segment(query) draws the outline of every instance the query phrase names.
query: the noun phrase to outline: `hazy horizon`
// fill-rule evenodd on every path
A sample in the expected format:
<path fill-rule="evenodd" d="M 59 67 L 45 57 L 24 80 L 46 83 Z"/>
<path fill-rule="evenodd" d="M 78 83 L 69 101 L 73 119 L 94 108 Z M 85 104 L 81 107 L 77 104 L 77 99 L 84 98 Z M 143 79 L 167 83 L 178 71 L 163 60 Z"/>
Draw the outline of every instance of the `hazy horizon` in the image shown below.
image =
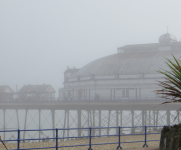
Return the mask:
<path fill-rule="evenodd" d="M 32 84 L 51 84 L 56 91 L 63 86 L 63 73 L 69 65 L 70 69 L 74 67 L 79 68 L 84 66 L 88 63 L 98 58 L 113 54 L 117 52 L 117 47 L 123 46 L 127 44 L 157 43 L 159 36 L 167 32 L 167 25 L 170 33 L 177 37 L 177 41 L 181 39 L 181 33 L 179 20 L 181 11 L 180 7 L 181 1 L 147 1 L 143 0 L 131 1 L 120 1 L 116 0 L 112 1 L 107 0 L 93 1 L 82 1 L 78 0 L 74 1 L 55 1 L 39 0 L 25 1 L 21 0 L 17 1 L 12 1 L 2 0 L 0 3 L 0 48 L 1 55 L 0 56 L 1 80 L 0 85 L 8 85 L 15 91 L 17 84 L 19 90 L 23 85 Z"/>

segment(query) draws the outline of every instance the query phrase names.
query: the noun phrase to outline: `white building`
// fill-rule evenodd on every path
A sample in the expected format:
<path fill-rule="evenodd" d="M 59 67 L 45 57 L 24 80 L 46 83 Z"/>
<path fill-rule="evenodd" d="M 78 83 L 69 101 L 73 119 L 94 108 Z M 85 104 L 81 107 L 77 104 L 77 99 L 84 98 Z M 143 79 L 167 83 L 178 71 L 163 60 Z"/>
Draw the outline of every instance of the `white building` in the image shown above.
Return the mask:
<path fill-rule="evenodd" d="M 163 75 L 156 72 L 161 69 L 169 69 L 165 63 L 165 58 L 173 58 L 172 54 L 177 58 L 181 58 L 181 42 L 177 42 L 177 40 L 172 34 L 167 33 L 159 37 L 159 43 L 144 44 L 132 45 L 128 45 L 121 47 L 117 48 L 117 54 L 115 54 L 98 59 L 91 62 L 80 69 L 67 69 L 64 73 L 64 88 L 60 89 L 59 94 L 60 100 L 99 100 L 141 100 L 156 99 L 155 91 L 161 88 L 157 84 L 157 80 L 164 80 Z"/>

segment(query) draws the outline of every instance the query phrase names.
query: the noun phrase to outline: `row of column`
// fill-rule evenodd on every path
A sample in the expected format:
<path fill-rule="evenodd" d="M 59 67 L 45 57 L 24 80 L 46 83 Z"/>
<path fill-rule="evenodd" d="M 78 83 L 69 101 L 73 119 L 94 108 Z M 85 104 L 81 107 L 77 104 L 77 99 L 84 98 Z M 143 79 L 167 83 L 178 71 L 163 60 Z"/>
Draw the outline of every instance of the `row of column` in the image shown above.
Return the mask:
<path fill-rule="evenodd" d="M 159 124 L 159 111 L 146 111 L 142 110 L 141 114 L 142 124 L 142 126 L 148 125 L 153 126 L 158 126 Z M 87 112 L 87 126 L 85 127 L 102 127 L 102 115 L 101 111 L 103 110 L 89 110 L 85 111 Z M 123 111 L 121 110 L 115 110 L 116 114 L 115 115 L 115 120 L 114 127 L 123 126 Z M 70 110 L 65 110 L 65 114 L 64 119 L 63 128 L 69 128 L 70 128 L 69 119 L 70 113 L 69 115 Z M 85 126 L 82 126 L 82 110 L 77 110 L 77 128 L 82 128 Z M 52 125 L 52 129 L 54 129 L 56 128 L 55 123 L 55 110 L 51 110 Z M 137 124 L 135 124 L 135 112 L 133 109 L 131 112 L 131 126 L 137 126 Z M 110 127 L 111 123 L 111 111 L 113 110 L 108 110 L 108 114 L 106 118 L 107 118 L 107 123 L 106 127 L 109 127 Z M 28 114 L 28 110 L 25 110 L 25 115 L 24 130 L 27 130 L 27 124 Z M 166 111 L 166 124 L 169 125 L 171 124 L 170 120 L 170 111 Z M 3 130 L 6 130 L 6 111 L 4 108 L 3 118 L 4 116 Z M 92 135 L 96 135 L 96 131 L 98 131 L 97 134 L 100 135 L 101 135 L 101 128 L 100 130 L 94 129 L 96 130 L 92 130 Z M 63 137 L 67 136 L 68 138 L 69 136 L 69 130 L 63 130 Z M 18 110 L 16 110 L 17 124 L 19 129 L 20 129 L 19 120 Z M 39 111 L 39 129 L 41 129 L 41 110 L 37 110 Z M 82 135 L 82 129 L 78 129 L 77 131 L 77 135 L 80 136 Z M 107 135 L 111 134 L 110 133 L 110 129 L 108 128 L 107 129 Z M 23 132 L 23 139 L 25 139 L 26 133 L 27 132 Z M 55 130 L 53 130 L 52 133 L 53 137 L 55 137 Z M 133 127 L 131 131 L 133 134 L 135 131 L 135 129 Z M 4 139 L 6 139 L 6 132 L 4 132 Z M 177 117 L 178 121 L 179 124 L 180 122 L 180 117 Z M 39 132 L 39 138 L 41 138 L 41 132 Z M 151 127 L 150 130 L 156 130 L 156 128 L 152 129 Z M 96 124 L 96 117 L 98 122 Z M 62 128 L 62 127 L 56 127 L 58 128 Z M 115 132 L 118 133 L 118 130 Z"/>
<path fill-rule="evenodd" d="M 78 91 L 78 92 L 76 90 L 72 89 L 71 93 L 69 95 L 69 99 L 72 100 L 86 100 L 97 99 L 95 98 L 99 99 L 96 96 L 96 94 L 99 94 L 98 90 L 100 89 L 97 89 L 96 91 L 96 87 L 95 85 L 95 89 L 83 89 Z M 135 96 L 134 94 L 135 99 L 141 99 L 141 88 L 136 88 L 132 89 L 126 88 L 128 89 L 122 88 L 124 89 L 120 88 L 118 89 L 115 88 L 111 89 L 110 90 L 110 96 L 106 97 L 103 96 L 105 95 L 99 95 L 104 97 L 102 98 L 105 99 L 103 98 L 108 99 L 110 98 L 110 100 L 116 100 L 116 91 L 119 90 L 122 92 L 122 90 L 128 90 L 128 91 L 130 94 L 130 90 L 134 90 L 135 92 Z M 125 98 L 129 98 L 129 94 L 128 95 L 127 97 L 123 97 L 121 93 L 120 99 Z M 75 96 L 75 92 L 77 92 L 77 95 L 78 96 Z M 65 94 L 64 97 L 65 99 Z M 133 98 L 133 95 L 132 96 Z"/>
<path fill-rule="evenodd" d="M 123 91 L 120 98 L 120 99 L 129 98 L 130 92 L 130 90 L 134 90 L 135 92 L 135 98 L 136 100 L 141 99 L 141 88 L 129 89 L 130 88 L 124 89 L 126 88 L 120 89 L 121 88 L 117 89 L 113 88 L 115 89 L 110 89 L 110 100 L 116 100 L 116 90 L 122 90 L 120 91 L 125 90 L 125 91 L 128 90 L 128 94 L 126 97 L 126 91 L 125 93 L 125 97 L 123 97 Z"/>

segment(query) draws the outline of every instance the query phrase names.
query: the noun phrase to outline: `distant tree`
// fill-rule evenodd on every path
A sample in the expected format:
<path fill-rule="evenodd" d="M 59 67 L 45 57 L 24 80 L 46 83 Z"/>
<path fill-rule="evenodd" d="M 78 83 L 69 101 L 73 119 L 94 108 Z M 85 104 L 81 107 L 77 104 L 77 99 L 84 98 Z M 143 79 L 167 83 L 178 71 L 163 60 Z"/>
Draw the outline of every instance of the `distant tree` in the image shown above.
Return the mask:
<path fill-rule="evenodd" d="M 181 102 L 181 61 L 177 59 L 176 59 L 174 55 L 171 56 L 173 56 L 173 60 L 166 58 L 166 63 L 169 69 L 170 70 L 166 70 L 162 69 L 156 72 L 162 73 L 161 74 L 165 75 L 165 80 L 163 81 L 157 81 L 159 82 L 158 85 L 163 88 L 160 90 L 156 90 L 155 92 L 162 98 L 169 99 L 169 101 L 164 102 L 161 104 L 170 103 Z M 178 113 L 176 117 L 174 118 L 176 119 L 178 115 L 180 110 L 178 110 Z"/>

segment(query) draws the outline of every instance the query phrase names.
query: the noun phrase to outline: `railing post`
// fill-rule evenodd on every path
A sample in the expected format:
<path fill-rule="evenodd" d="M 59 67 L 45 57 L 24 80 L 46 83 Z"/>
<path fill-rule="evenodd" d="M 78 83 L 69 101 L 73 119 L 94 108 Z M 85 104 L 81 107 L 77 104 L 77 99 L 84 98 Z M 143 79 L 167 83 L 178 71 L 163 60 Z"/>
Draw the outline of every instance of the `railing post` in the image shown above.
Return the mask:
<path fill-rule="evenodd" d="M 148 147 L 147 143 L 146 145 L 146 139 L 147 127 L 145 125 L 145 142 L 143 146 L 144 148 L 145 146 Z"/>
<path fill-rule="evenodd" d="M 17 150 L 19 150 L 20 137 L 20 132 L 18 128 L 17 133 Z"/>
<path fill-rule="evenodd" d="M 119 125 L 119 129 L 118 140 L 118 145 L 117 149 L 120 149 L 118 148 L 122 149 L 122 147 L 120 145 L 120 135 L 121 137 L 120 133 L 120 129 L 121 127 Z"/>
<path fill-rule="evenodd" d="M 89 127 L 89 149 L 87 150 L 93 150 L 91 147 L 91 127 Z"/>
<path fill-rule="evenodd" d="M 56 150 L 58 150 L 58 129 L 56 127 Z"/>

